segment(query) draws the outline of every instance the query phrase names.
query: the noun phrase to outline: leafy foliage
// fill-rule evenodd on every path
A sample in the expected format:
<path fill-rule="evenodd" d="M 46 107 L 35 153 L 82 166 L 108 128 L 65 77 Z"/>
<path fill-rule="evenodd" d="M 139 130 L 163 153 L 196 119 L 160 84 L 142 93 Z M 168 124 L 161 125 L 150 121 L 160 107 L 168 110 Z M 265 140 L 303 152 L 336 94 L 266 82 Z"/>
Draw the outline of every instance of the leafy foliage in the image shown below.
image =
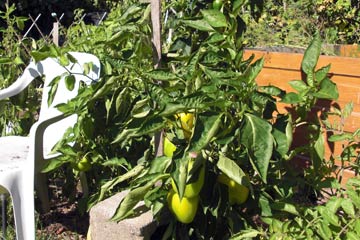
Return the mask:
<path fill-rule="evenodd" d="M 360 6 L 358 1 L 328 0 L 302 0 L 298 1 L 290 0 L 273 0 L 271 1 L 249 1 L 258 4 L 253 4 L 243 10 L 244 17 L 243 18 L 247 25 L 247 30 L 245 36 L 245 43 L 251 46 L 270 46 L 283 45 L 301 47 L 305 47 L 309 42 L 310 37 L 318 30 L 325 43 L 335 44 L 350 44 L 359 42 L 359 30 Z"/>
<path fill-rule="evenodd" d="M 81 199 L 82 211 L 88 210 L 96 203 L 120 191 L 128 190 L 128 194 L 120 203 L 113 217 L 116 222 L 134 215 L 134 207 L 142 199 L 162 226 L 156 233 L 158 238 L 175 239 L 181 236 L 190 239 L 239 239 L 255 237 L 262 238 L 312 238 L 350 237 L 359 232 L 356 210 L 359 196 L 357 179 L 352 179 L 345 193 L 340 187 L 341 171 L 331 174 L 336 167 L 334 155 L 328 162 L 324 153 L 324 131 L 333 130 L 328 118 L 333 112 L 324 113 L 321 119 L 312 116 L 318 101 L 336 100 L 339 94 L 336 85 L 328 76 L 331 65 L 316 69 L 317 60 L 320 54 L 321 38 L 319 33 L 315 34 L 304 55 L 301 67 L 304 79 L 289 81 L 293 91 L 287 92 L 275 86 L 258 86 L 255 79 L 263 67 L 263 59 L 243 59 L 244 22 L 243 9 L 254 8 L 253 1 L 220 1 L 220 8 L 214 9 L 212 1 L 203 0 L 187 1 L 162 1 L 162 59 L 160 68 L 154 69 L 151 37 L 150 4 L 130 0 L 115 9 L 100 26 L 88 26 L 82 22 L 69 28 L 64 47 L 45 46 L 32 52 L 33 59 L 39 60 L 48 56 L 56 56 L 64 62 L 71 61 L 70 50 L 92 52 L 102 60 L 102 72 L 100 81 L 88 87 L 81 88 L 77 97 L 67 103 L 56 106 L 66 115 L 77 113 L 78 121 L 74 127 L 69 129 L 53 151 L 60 152 L 60 156 L 48 162 L 42 171 L 51 173 L 63 168 L 70 187 L 74 187 L 76 178 L 88 183 L 90 192 Z M 205 170 L 205 181 L 199 196 L 199 205 L 194 220 L 187 224 L 179 223 L 171 214 L 166 200 L 173 181 L 181 200 L 184 196 L 186 185 L 196 182 L 203 166 Z M 341 157 L 343 171 L 345 165 L 358 172 L 358 143 L 359 131 L 352 134 L 338 131 L 328 141 L 349 140 Z M 227 186 L 218 182 L 217 177 L 224 174 L 236 184 L 250 189 L 250 196 L 244 204 L 231 204 Z M 177 148 L 172 156 L 160 156 L 156 154 L 159 132 Z M 191 135 L 184 131 L 180 117 L 180 113 L 192 113 L 195 118 Z M 298 157 L 308 158 L 311 163 L 309 167 L 301 169 L 294 167 Z M 85 173 L 74 167 L 86 157 L 91 165 Z M 281 115 L 277 109 L 278 101 L 288 105 L 289 112 Z M 306 137 L 304 144 L 296 145 L 293 141 L 299 131 Z M 342 117 L 348 116 L 351 109 L 350 104 L 347 111 L 334 113 Z M 323 206 L 316 203 L 325 196 L 331 199 Z M 72 88 L 72 78 L 66 78 L 67 86 Z M 52 84 L 55 94 L 57 77 Z M 194 167 L 188 172 L 189 161 Z M 344 198 L 335 198 L 336 194 Z"/>
<path fill-rule="evenodd" d="M 122 6 L 97 28 L 81 24 L 69 29 L 66 47 L 96 53 L 103 61 L 103 80 L 84 92 L 67 104 L 58 107 L 67 114 L 77 112 L 80 120 L 57 147 L 60 151 L 69 142 L 76 142 L 71 151 L 81 156 L 87 153 L 92 157 L 93 169 L 85 174 L 96 185 L 88 203 L 88 207 L 119 190 L 128 189 L 129 193 L 119 206 L 113 218 L 118 221 L 131 216 L 134 206 L 142 199 L 152 211 L 154 216 L 166 226 L 164 238 L 185 235 L 195 239 L 215 237 L 222 238 L 239 237 L 243 228 L 247 237 L 265 234 L 254 221 L 253 216 L 258 216 L 264 224 L 269 224 L 269 219 L 278 220 L 298 216 L 305 202 L 311 202 L 310 197 L 299 203 L 295 201 L 304 191 L 308 197 L 320 193 L 323 185 L 334 182 L 334 178 L 329 177 L 324 158 L 323 145 L 324 141 L 318 119 L 309 119 L 308 115 L 319 99 L 336 99 L 338 95 L 336 86 L 327 76 L 330 67 L 315 69 L 320 50 L 321 41 L 319 35 L 315 36 L 304 56 L 302 67 L 306 79 L 289 82 L 295 91 L 287 93 L 273 86 L 259 87 L 254 80 L 260 71 L 264 60 L 242 59 L 242 36 L 244 27 L 240 9 L 244 5 L 243 1 L 225 2 L 220 11 L 212 9 L 212 3 L 205 1 L 197 1 L 191 4 L 179 0 L 163 5 L 163 15 L 167 17 L 163 24 L 163 57 L 160 69 L 154 70 L 151 63 L 149 5 L 136 3 Z M 199 170 L 186 172 L 190 159 L 195 157 L 195 167 L 204 161 L 206 166 L 205 184 L 200 194 L 200 207 L 193 222 L 183 226 L 173 218 L 164 218 L 169 211 L 166 200 L 171 179 L 175 182 L 181 199 L 186 185 L 196 180 Z M 251 197 L 242 205 L 230 205 L 225 186 L 218 183 L 215 178 L 224 172 L 238 184 L 243 184 L 251 189 Z M 154 137 L 160 130 L 177 147 L 173 157 L 156 156 L 155 151 Z M 195 115 L 194 130 L 189 138 L 185 136 L 176 114 L 189 111 Z M 309 135 L 308 144 L 297 147 L 292 146 L 293 133 L 297 131 L 298 126 L 308 126 Z M 298 172 L 290 165 L 296 155 L 306 154 L 313 164 L 309 168 Z M 290 104 L 294 110 L 293 114 L 281 115 L 276 110 L 277 100 Z M 66 157 L 66 153 L 59 159 L 63 165 L 76 160 Z M 93 128 L 91 137 L 83 130 Z M 245 174 L 251 178 L 246 182 Z"/>
<path fill-rule="evenodd" d="M 22 39 L 20 33 L 24 27 L 24 23 L 28 18 L 14 16 L 15 7 L 13 6 L 6 6 L 5 11 L 0 11 L 0 19 L 6 23 L 6 27 L 2 28 L 0 27 L 1 40 L 0 45 L 0 88 L 4 88 L 13 83 L 22 72 L 30 58 L 30 53 L 33 48 L 37 46 L 35 42 L 31 39 Z M 40 81 L 31 85 L 31 86 L 18 95 L 11 98 L 10 101 L 0 101 L 0 110 L 2 114 L 0 118 L 0 130 L 1 136 L 15 134 L 20 135 L 24 135 L 28 134 L 30 127 L 34 122 L 39 103 L 36 89 L 41 83 Z"/>

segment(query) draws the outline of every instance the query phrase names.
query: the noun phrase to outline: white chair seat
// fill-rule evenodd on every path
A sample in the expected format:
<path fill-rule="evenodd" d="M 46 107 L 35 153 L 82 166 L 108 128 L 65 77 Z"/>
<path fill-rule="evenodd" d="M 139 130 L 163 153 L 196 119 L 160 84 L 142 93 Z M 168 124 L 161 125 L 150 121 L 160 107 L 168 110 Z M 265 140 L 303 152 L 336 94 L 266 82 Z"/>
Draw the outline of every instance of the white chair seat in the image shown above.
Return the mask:
<path fill-rule="evenodd" d="M 13 170 L 21 168 L 21 167 L 24 163 L 26 161 L 29 150 L 29 140 L 31 140 L 27 137 L 13 136 L 9 136 L 5 137 L 1 137 L 0 140 L 0 174 L 3 174 L 9 170 Z"/>

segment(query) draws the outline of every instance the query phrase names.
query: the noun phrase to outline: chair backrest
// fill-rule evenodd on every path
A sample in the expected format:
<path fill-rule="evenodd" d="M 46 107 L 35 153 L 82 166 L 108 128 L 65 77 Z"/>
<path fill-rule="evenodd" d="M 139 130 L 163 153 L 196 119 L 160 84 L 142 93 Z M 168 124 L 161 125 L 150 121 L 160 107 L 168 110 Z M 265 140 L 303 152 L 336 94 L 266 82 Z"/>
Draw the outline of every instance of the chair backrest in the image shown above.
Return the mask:
<path fill-rule="evenodd" d="M 71 52 L 69 53 L 76 62 L 72 63 L 65 67 L 59 63 L 59 59 L 53 58 L 48 58 L 42 61 L 36 63 L 32 62 L 26 67 L 22 75 L 11 85 L 8 88 L 0 90 L 0 94 L 2 99 L 15 95 L 24 90 L 36 77 L 44 76 L 44 82 L 41 105 L 39 116 L 39 121 L 42 121 L 61 115 L 61 113 L 56 107 L 58 104 L 67 102 L 78 94 L 80 82 L 83 82 L 88 85 L 99 79 L 100 73 L 100 62 L 98 58 L 92 54 L 76 52 Z M 65 131 L 76 123 L 77 119 L 77 115 L 72 115 L 48 127 L 45 131 L 42 149 L 44 150 L 43 155 L 46 156 L 51 150 L 54 145 L 62 138 Z M 62 76 L 59 82 L 55 96 L 51 104 L 48 105 L 49 92 L 51 88 L 50 85 L 57 76 Z M 64 79 L 65 72 L 75 76 L 75 83 L 74 88 L 70 91 L 66 86 Z M 85 69 L 90 70 L 85 74 Z M 84 66 L 92 66 L 89 68 Z"/>
<path fill-rule="evenodd" d="M 92 54 L 75 52 L 70 52 L 71 56 L 76 59 L 76 63 L 70 63 L 68 66 L 64 67 L 59 64 L 59 60 L 55 58 L 48 58 L 35 64 L 33 63 L 29 65 L 28 69 L 33 77 L 38 76 L 44 76 L 44 84 L 42 96 L 41 105 L 39 116 L 39 121 L 43 121 L 61 114 L 55 106 L 61 103 L 66 103 L 77 95 L 80 83 L 83 82 L 88 85 L 95 81 L 98 81 L 100 74 L 100 63 L 98 58 Z M 46 129 L 44 135 L 43 148 L 44 152 L 43 153 L 45 157 L 48 155 L 54 145 L 62 138 L 65 131 L 76 123 L 77 119 L 77 115 L 73 115 L 53 124 Z M 75 78 L 75 84 L 73 90 L 70 91 L 66 86 L 63 76 L 59 82 L 56 93 L 51 105 L 48 105 L 49 92 L 51 88 L 50 85 L 55 77 L 64 75 L 66 73 L 71 73 Z M 85 64 L 90 64 L 92 67 L 89 73 L 84 74 L 84 68 Z"/>
<path fill-rule="evenodd" d="M 41 121 L 55 116 L 59 114 L 59 112 L 55 106 L 60 103 L 65 103 L 77 95 L 79 87 L 81 81 L 88 85 L 89 85 L 94 81 L 98 81 L 100 74 L 100 64 L 99 59 L 95 56 L 90 54 L 84 53 L 71 52 L 70 54 L 76 59 L 77 63 L 71 63 L 65 68 L 58 63 L 58 59 L 49 58 L 38 64 L 38 70 L 42 70 L 41 74 L 45 76 L 43 94 L 39 119 Z M 47 128 L 44 134 L 44 156 L 46 157 L 56 143 L 62 138 L 65 131 L 76 123 L 77 119 L 77 115 L 73 115 L 53 124 Z M 75 78 L 75 85 L 73 90 L 69 91 L 65 84 L 64 78 L 60 80 L 56 94 L 52 103 L 49 107 L 48 100 L 50 88 L 49 84 L 56 77 L 69 71 Z M 92 67 L 89 73 L 85 75 L 84 72 L 84 65 L 91 63 Z M 41 63 L 42 69 L 39 69 L 40 65 Z"/>
<path fill-rule="evenodd" d="M 69 54 L 76 59 L 77 63 L 70 63 L 68 66 L 64 67 L 59 64 L 59 60 L 55 58 L 48 58 L 36 64 L 36 69 L 40 75 L 45 75 L 44 83 L 39 120 L 44 120 L 58 115 L 60 113 L 55 106 L 61 103 L 65 103 L 76 96 L 78 92 L 80 81 L 84 82 L 86 85 L 90 85 L 93 81 L 97 81 L 99 79 L 100 71 L 100 63 L 98 58 L 92 54 L 75 52 L 70 52 Z M 60 80 L 54 100 L 50 106 L 48 104 L 48 100 L 50 88 L 50 84 L 54 78 L 68 72 L 69 72 L 75 77 L 76 82 L 73 90 L 69 91 L 65 84 L 64 77 Z M 92 63 L 92 68 L 88 74 L 84 75 L 84 64 Z"/>

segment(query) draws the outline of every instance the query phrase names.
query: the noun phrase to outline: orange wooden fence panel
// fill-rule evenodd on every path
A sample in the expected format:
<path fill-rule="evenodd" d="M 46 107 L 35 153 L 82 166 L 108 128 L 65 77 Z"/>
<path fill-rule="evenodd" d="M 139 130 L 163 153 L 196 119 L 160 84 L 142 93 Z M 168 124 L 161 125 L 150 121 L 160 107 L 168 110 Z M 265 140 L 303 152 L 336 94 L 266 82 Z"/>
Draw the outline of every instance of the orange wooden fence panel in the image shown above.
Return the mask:
<path fill-rule="evenodd" d="M 325 56 L 321 55 L 319 59 L 317 69 L 325 66 L 331 64 L 329 75 L 336 84 L 339 91 L 339 98 L 336 102 L 341 110 L 348 102 L 353 102 L 353 111 L 349 117 L 346 120 L 344 127 L 344 131 L 349 132 L 353 132 L 360 128 L 360 58 L 329 56 Z M 257 82 L 260 86 L 273 85 L 279 87 L 288 92 L 295 92 L 288 83 L 291 80 L 298 80 L 302 79 L 301 68 L 301 62 L 304 54 L 273 52 L 250 50 L 246 50 L 244 54 L 245 60 L 254 54 L 255 55 L 255 59 L 264 58 L 264 66 L 257 78 Z M 339 143 L 333 144 L 329 142 L 325 143 L 326 150 L 326 157 L 328 157 L 332 154 L 336 156 L 341 153 L 343 143 Z M 321 110 L 329 110 L 330 106 L 335 102 L 330 102 L 326 104 L 321 104 L 318 106 L 320 115 Z M 288 111 L 289 105 L 279 103 L 278 108 L 280 112 Z M 346 172 L 345 179 L 347 179 L 351 174 L 351 172 Z M 298 145 L 305 139 L 300 139 Z"/>

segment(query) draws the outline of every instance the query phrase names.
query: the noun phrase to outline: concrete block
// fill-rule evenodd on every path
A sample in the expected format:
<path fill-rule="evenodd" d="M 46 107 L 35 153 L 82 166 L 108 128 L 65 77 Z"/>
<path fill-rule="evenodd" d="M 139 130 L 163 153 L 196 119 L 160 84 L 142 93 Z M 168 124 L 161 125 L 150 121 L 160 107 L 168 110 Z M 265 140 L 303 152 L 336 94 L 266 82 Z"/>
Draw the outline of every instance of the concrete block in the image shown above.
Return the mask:
<path fill-rule="evenodd" d="M 109 220 L 115 212 L 121 200 L 125 197 L 128 192 L 124 191 L 113 196 L 99 203 L 93 207 L 90 211 L 90 225 L 89 229 L 91 238 L 91 240 L 105 240 L 109 239 L 114 240 L 145 240 L 150 239 L 151 234 L 155 231 L 156 227 L 156 223 L 153 219 L 152 214 L 150 210 L 146 208 L 144 202 L 140 202 L 134 209 L 137 214 L 133 218 L 126 219 L 117 223 Z"/>

